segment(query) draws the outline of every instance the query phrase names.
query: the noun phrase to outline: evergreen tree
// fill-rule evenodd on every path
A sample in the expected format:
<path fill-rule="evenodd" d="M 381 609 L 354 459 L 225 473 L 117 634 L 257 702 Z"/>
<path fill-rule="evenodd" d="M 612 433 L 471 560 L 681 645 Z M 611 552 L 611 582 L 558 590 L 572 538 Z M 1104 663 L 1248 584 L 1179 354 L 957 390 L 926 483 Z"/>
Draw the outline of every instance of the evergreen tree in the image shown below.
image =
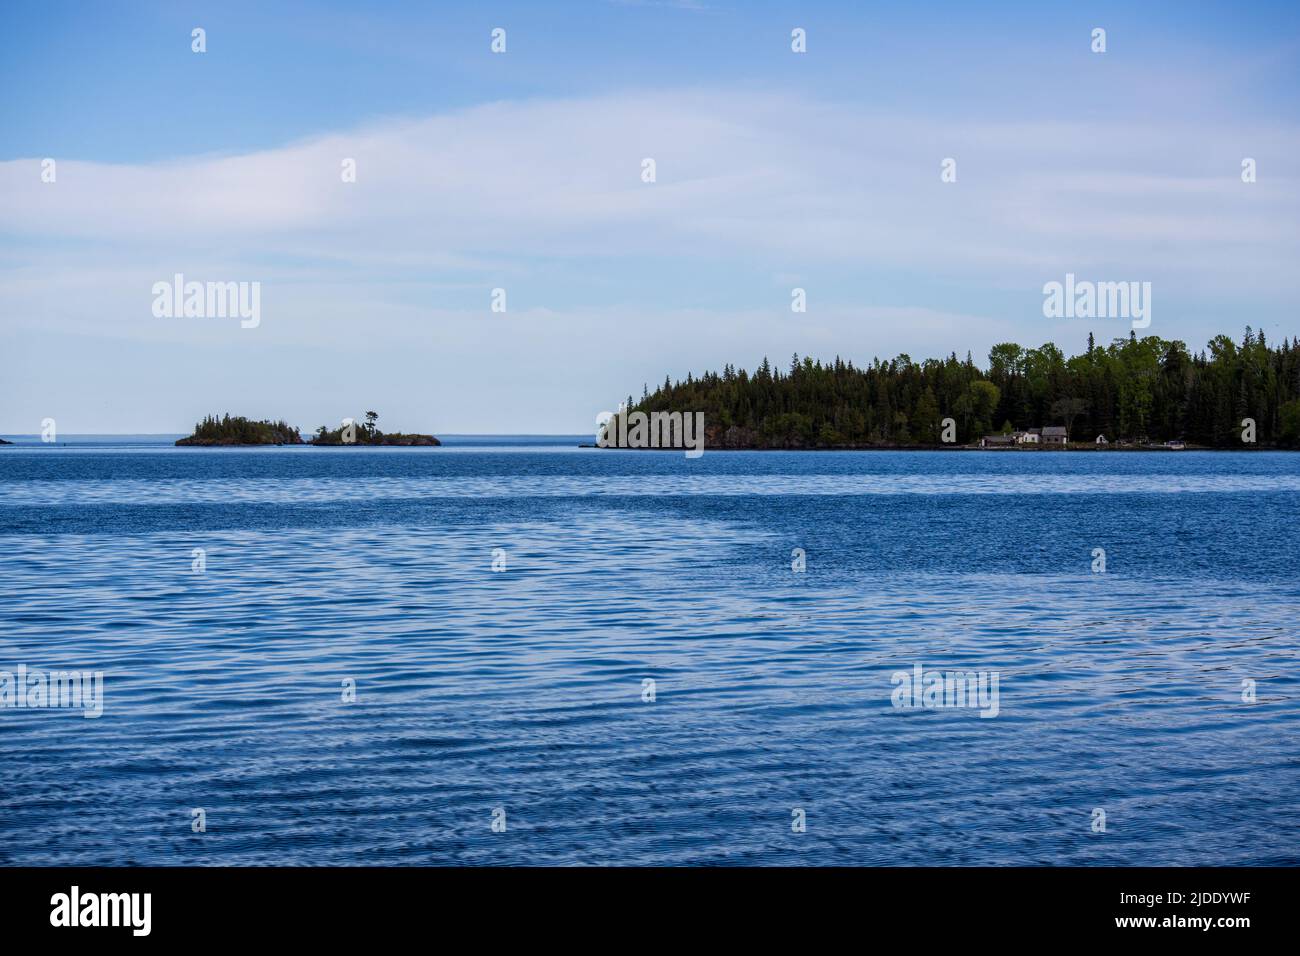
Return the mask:
<path fill-rule="evenodd" d="M 839 356 L 827 363 L 793 355 L 787 372 L 773 367 L 765 356 L 753 375 L 728 363 L 721 374 L 710 372 L 673 384 L 670 378 L 631 409 L 642 411 L 703 411 L 708 426 L 737 430 L 748 447 L 860 446 L 938 442 L 944 417 L 957 421 L 958 443 L 975 442 L 999 421 L 1018 429 L 1064 424 L 1072 441 L 1090 442 L 1101 433 L 1111 440 L 1182 440 L 1215 447 L 1241 447 L 1241 419 L 1254 418 L 1259 446 L 1300 447 L 1300 341 L 1283 339 L 1279 348 L 1270 347 L 1262 334 L 1248 328 L 1239 345 L 1226 335 L 1216 336 L 1201 353 L 1191 354 L 1184 343 L 1131 333 L 1101 347 L 1089 333 L 1086 352 L 1068 359 L 1054 343 L 1026 349 L 1015 343 L 999 343 L 990 352 L 987 371 L 956 355 L 917 362 L 905 355 L 859 367 Z"/>

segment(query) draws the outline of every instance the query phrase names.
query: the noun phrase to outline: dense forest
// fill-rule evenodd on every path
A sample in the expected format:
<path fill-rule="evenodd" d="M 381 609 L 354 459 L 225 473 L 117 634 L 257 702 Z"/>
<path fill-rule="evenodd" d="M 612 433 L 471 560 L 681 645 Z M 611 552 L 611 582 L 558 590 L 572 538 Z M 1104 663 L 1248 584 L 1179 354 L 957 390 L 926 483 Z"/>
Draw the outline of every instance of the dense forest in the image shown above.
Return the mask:
<path fill-rule="evenodd" d="M 242 417 L 232 417 L 227 414 L 220 418 L 212 414 L 196 425 L 193 435 L 177 441 L 175 445 L 251 445 L 274 444 L 301 444 L 302 440 L 297 429 L 282 421 L 255 421 Z"/>
<path fill-rule="evenodd" d="M 939 444 L 943 418 L 955 419 L 958 444 L 974 443 L 985 434 L 1052 425 L 1067 426 L 1071 442 L 1092 442 L 1100 433 L 1109 440 L 1152 441 L 1179 440 L 1212 447 L 1242 447 L 1243 418 L 1255 419 L 1257 446 L 1300 447 L 1300 342 L 1294 338 L 1275 349 L 1248 327 L 1240 344 L 1221 334 L 1195 355 L 1182 343 L 1153 336 L 1118 338 L 1101 348 L 1089 334 L 1086 352 L 1068 358 L 1052 343 L 1031 350 L 1009 342 L 992 348 L 987 369 L 978 368 L 970 356 L 914 361 L 906 355 L 860 367 L 838 358 L 828 364 L 795 355 L 787 371 L 774 368 L 766 358 L 753 374 L 731 367 L 645 391 L 639 403 L 628 398 L 629 411 L 704 412 L 708 447 L 780 448 Z"/>

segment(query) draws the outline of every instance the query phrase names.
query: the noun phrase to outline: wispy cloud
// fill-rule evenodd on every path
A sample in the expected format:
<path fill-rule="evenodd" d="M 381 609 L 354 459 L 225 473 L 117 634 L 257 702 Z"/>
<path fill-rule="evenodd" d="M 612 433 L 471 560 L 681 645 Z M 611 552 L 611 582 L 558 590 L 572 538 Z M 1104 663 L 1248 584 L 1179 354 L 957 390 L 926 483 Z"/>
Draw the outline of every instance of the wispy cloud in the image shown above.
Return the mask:
<path fill-rule="evenodd" d="M 39 157 L 0 164 L 0 192 L 7 234 L 202 248 L 217 239 L 237 238 L 242 248 L 265 254 L 410 252 L 419 247 L 445 256 L 490 253 L 500 256 L 638 254 L 668 241 L 683 255 L 761 250 L 833 261 L 918 264 L 943 271 L 1100 254 L 1102 241 L 1127 261 L 1131 248 L 1150 241 L 1181 240 L 1176 256 L 1233 273 L 1223 254 L 1253 239 L 1261 249 L 1296 238 L 1297 184 L 1267 167 L 1254 189 L 1241 188 L 1235 154 L 1290 155 L 1300 144 L 1296 129 L 1132 128 L 1093 121 L 965 125 L 883 117 L 796 99 L 701 90 L 489 105 L 424 119 L 374 126 L 253 153 L 130 167 L 64 160 L 55 186 L 39 182 Z M 948 155 L 958 159 L 958 183 L 940 184 L 939 162 Z M 644 156 L 657 162 L 658 182 L 645 185 L 638 176 Z M 342 159 L 356 159 L 358 182 L 340 182 Z M 1202 159 L 1211 149 L 1223 158 L 1211 175 Z"/>
<path fill-rule="evenodd" d="M 1055 336 L 1037 313 L 1041 284 L 1069 270 L 1107 278 L 1155 280 L 1163 308 L 1194 297 L 1241 304 L 1246 314 L 1289 307 L 1288 277 L 1300 252 L 1300 189 L 1280 171 L 1300 146 L 1295 127 L 1116 123 L 1095 119 L 1033 123 L 956 123 L 880 114 L 831 102 L 712 89 L 494 103 L 433 116 L 381 123 L 245 154 L 136 165 L 60 160 L 56 184 L 41 183 L 39 156 L 0 164 L 0 302 L 8 327 L 36 335 L 96 335 L 190 348 L 227 332 L 179 322 L 164 326 L 150 314 L 149 285 L 178 271 L 199 279 L 256 279 L 265 288 L 258 348 L 313 348 L 349 357 L 356 338 L 373 348 L 435 342 L 447 376 L 471 391 L 467 362 L 493 339 L 484 329 L 489 288 L 505 285 L 518 300 L 505 328 L 520 341 L 562 343 L 550 357 L 562 367 L 587 367 L 574 351 L 596 336 L 609 364 L 592 390 L 606 393 L 618 381 L 659 380 L 664 362 L 747 361 L 769 346 L 845 352 L 901 344 L 898 323 L 910 324 L 911 351 L 960 349 L 969 338 L 916 317 L 981 315 L 974 347 L 1004 333 L 1039 341 Z M 815 307 L 793 326 L 786 293 L 758 276 L 799 275 Z M 653 356 L 643 347 L 647 324 L 655 334 L 692 337 Z M 1246 186 L 1237 176 L 1242 154 L 1260 159 L 1260 181 Z M 522 402 L 506 382 L 484 408 Z M 940 182 L 940 161 L 957 159 L 957 183 Z M 905 293 L 881 288 L 892 274 L 910 276 Z M 641 161 L 655 159 L 657 182 L 641 181 Z M 356 160 L 357 182 L 341 181 L 342 160 Z M 1157 321 L 1150 331 L 1197 339 Z M 313 373 L 286 362 L 285 377 Z M 570 397 L 568 421 L 586 399 Z M 1011 323 L 996 318 L 1010 301 Z"/>

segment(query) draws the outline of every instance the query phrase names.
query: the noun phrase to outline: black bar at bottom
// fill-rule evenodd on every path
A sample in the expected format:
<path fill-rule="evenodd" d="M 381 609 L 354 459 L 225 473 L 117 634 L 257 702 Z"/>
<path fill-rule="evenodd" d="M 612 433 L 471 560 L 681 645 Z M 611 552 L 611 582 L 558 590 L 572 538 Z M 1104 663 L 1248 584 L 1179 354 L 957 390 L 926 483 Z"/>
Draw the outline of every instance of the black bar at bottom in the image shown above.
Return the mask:
<path fill-rule="evenodd" d="M 0 868 L 0 927 L 8 944 L 25 938 L 178 942 L 277 941 L 329 944 L 456 930 L 489 934 L 546 930 L 581 936 L 619 929 L 651 939 L 664 932 L 680 943 L 690 936 L 687 919 L 738 935 L 763 934 L 815 919 L 818 931 L 841 926 L 861 936 L 905 927 L 911 935 L 969 944 L 1022 932 L 1067 939 L 1187 939 L 1194 936 L 1228 946 L 1262 929 L 1271 936 L 1287 929 L 1295 872 L 1289 869 L 1219 868 L 1066 869 L 1062 868 L 922 869 L 544 869 Z"/>

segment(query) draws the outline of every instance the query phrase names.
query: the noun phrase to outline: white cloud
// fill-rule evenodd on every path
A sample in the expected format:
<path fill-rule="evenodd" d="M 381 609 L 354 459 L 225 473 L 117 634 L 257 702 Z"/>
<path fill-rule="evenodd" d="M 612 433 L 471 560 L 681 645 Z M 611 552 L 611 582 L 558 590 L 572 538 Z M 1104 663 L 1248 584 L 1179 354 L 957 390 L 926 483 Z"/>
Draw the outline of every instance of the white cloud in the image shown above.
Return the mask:
<path fill-rule="evenodd" d="M 699 250 L 726 241 L 728 253 L 757 248 L 838 260 L 902 260 L 920 245 L 951 258 L 978 257 L 988 238 L 1032 261 L 1040 249 L 1039 223 L 1024 220 L 1023 209 L 1050 207 L 1061 231 L 1118 242 L 1132 241 L 1135 220 L 1159 221 L 1159 237 L 1182 222 L 1198 225 L 1207 210 L 1237 237 L 1296 240 L 1296 229 L 1279 229 L 1279 203 L 1295 211 L 1296 184 L 1265 175 L 1256 192 L 1269 194 L 1269 205 L 1249 201 L 1231 159 L 1214 176 L 1189 174 L 1208 145 L 1231 139 L 1289 156 L 1300 143 L 1295 132 L 1131 128 L 1099 122 L 954 125 L 877 117 L 791 98 L 683 91 L 573 100 L 492 104 L 426 119 L 390 123 L 242 156 L 205 157 L 146 166 L 118 166 L 63 159 L 55 186 L 40 183 L 38 158 L 0 164 L 0 192 L 9 233 L 201 247 L 231 237 L 260 254 L 326 248 L 344 257 L 382 249 L 409 255 L 417 242 L 443 256 L 486 250 L 501 255 L 610 252 L 634 253 L 668 240 Z M 958 183 L 946 187 L 939 182 L 939 161 L 950 154 L 958 159 Z M 640 160 L 655 157 L 660 181 L 650 186 L 639 181 Z M 359 182 L 342 184 L 339 165 L 346 156 L 358 160 Z"/>
<path fill-rule="evenodd" d="M 1037 312 L 1041 284 L 1070 270 L 1102 278 L 1155 280 L 1160 310 L 1194 297 L 1243 305 L 1240 326 L 1261 310 L 1289 308 L 1289 277 L 1300 248 L 1300 189 L 1280 173 L 1300 145 L 1296 129 L 1122 124 L 1097 120 L 945 124 L 778 96 L 699 89 L 496 104 L 431 117 L 388 122 L 245 155 L 199 157 L 133 167 L 59 158 L 57 184 L 41 183 L 39 157 L 0 163 L 0 234 L 8 236 L 0 279 L 0 322 L 32 347 L 40 336 L 134 341 L 150 345 L 125 373 L 143 393 L 154 375 L 147 363 L 170 348 L 196 362 L 195 348 L 277 351 L 286 390 L 321 372 L 344 374 L 361 340 L 369 350 L 424 348 L 449 394 L 472 395 L 482 380 L 482 350 L 495 350 L 501 378 L 454 427 L 506 427 L 520 406 L 561 416 L 550 427 L 587 426 L 576 410 L 618 388 L 728 361 L 746 364 L 775 348 L 868 358 L 906 350 L 918 358 L 1019 336 L 1031 342 L 1052 338 Z M 256 330 L 152 319 L 149 287 L 179 271 L 192 278 L 263 282 L 263 324 Z M 795 324 L 772 276 L 799 276 L 814 305 L 804 322 Z M 655 280 L 654 268 L 705 276 L 714 304 L 700 306 L 697 292 Z M 552 362 L 557 400 L 529 398 L 529 362 Z M 486 290 L 505 283 L 512 291 L 511 315 L 488 325 Z M 904 305 L 863 276 L 912 276 Z M 26 388 L 76 390 L 71 371 L 53 369 Z M 1260 182 L 1239 182 L 1240 154 L 1260 157 Z M 958 159 L 958 183 L 940 183 L 940 160 Z M 341 161 L 357 160 L 358 183 L 340 182 Z M 1013 321 L 999 321 L 996 307 L 1019 294 Z M 583 348 L 599 340 L 602 369 L 594 373 Z M 643 157 L 657 162 L 658 182 L 640 182 Z M 315 367 L 298 367 L 292 349 L 313 349 Z M 224 396 L 203 396 L 204 411 Z"/>

